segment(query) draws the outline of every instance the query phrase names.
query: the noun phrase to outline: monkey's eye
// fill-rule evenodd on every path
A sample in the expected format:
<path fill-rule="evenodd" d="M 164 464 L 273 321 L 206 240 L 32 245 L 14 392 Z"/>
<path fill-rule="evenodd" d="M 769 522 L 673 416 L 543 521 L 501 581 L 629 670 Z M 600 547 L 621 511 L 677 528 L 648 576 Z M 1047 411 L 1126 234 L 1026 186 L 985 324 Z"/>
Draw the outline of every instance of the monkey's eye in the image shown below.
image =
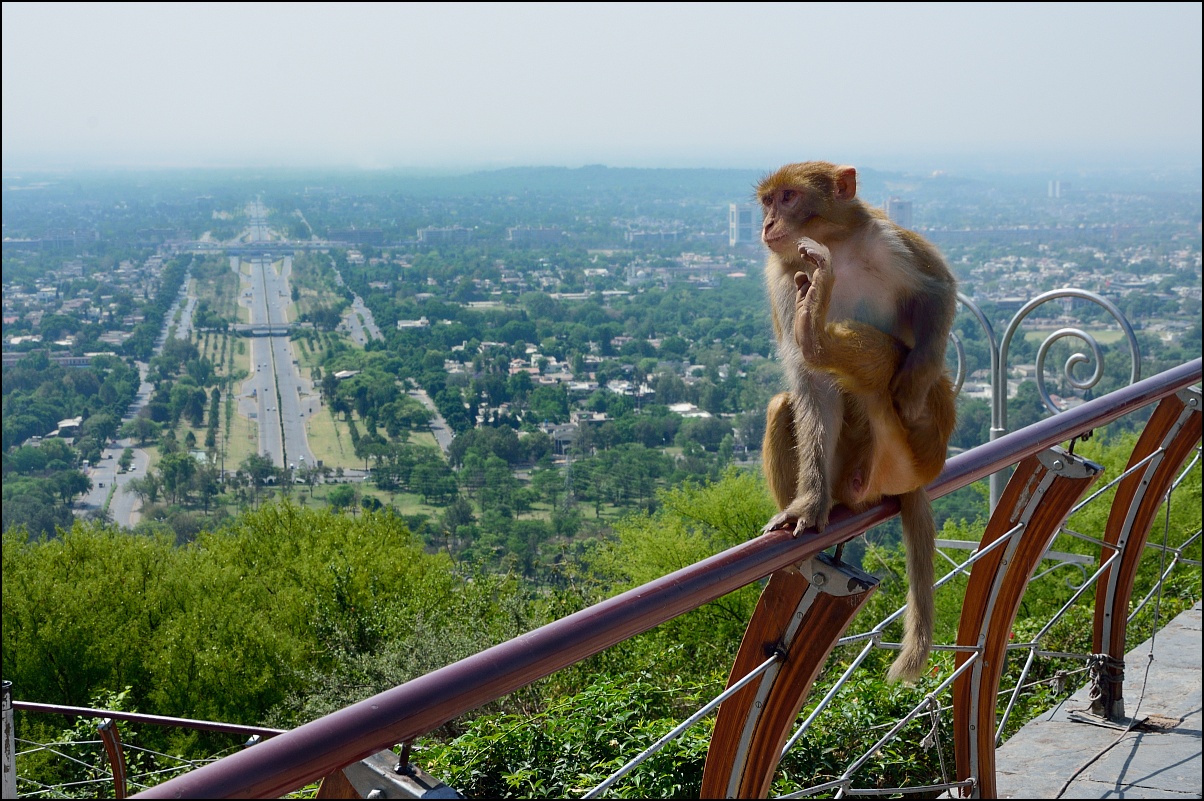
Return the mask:
<path fill-rule="evenodd" d="M 782 190 L 781 199 L 783 203 L 790 203 L 796 198 L 798 194 L 796 190 L 786 189 Z"/>

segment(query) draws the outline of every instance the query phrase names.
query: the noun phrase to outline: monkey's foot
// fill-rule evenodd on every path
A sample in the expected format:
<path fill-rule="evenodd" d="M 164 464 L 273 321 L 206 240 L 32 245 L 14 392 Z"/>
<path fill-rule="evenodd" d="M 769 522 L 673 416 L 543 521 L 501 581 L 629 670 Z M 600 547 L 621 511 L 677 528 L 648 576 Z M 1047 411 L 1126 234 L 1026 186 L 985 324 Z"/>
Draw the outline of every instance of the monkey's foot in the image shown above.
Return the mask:
<path fill-rule="evenodd" d="M 826 502 L 818 501 L 796 501 L 786 509 L 775 515 L 762 529 L 762 534 L 777 530 L 792 530 L 792 536 L 797 537 L 807 529 L 813 527 L 818 531 L 822 531 L 827 525 L 829 513 L 829 506 Z"/>

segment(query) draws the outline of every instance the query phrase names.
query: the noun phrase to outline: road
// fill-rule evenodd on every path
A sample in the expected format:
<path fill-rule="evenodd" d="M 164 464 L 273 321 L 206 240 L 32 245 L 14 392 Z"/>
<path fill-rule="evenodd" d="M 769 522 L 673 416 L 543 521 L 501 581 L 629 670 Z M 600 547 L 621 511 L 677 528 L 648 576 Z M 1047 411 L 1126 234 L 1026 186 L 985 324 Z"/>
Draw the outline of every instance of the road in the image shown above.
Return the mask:
<path fill-rule="evenodd" d="M 454 438 L 454 434 L 451 430 L 428 394 L 422 388 L 410 388 L 407 393 L 412 397 L 418 400 L 431 411 L 434 415 L 430 423 L 430 429 L 443 453 L 447 455 L 450 444 Z"/>
<path fill-rule="evenodd" d="M 240 411 L 259 423 L 259 452 L 281 467 L 315 463 L 305 433 L 305 419 L 318 410 L 318 400 L 310 383 L 301 377 L 291 342 L 287 336 L 250 337 L 252 373 L 241 389 Z M 290 300 L 289 276 L 292 264 L 291 256 L 273 264 L 266 259 L 250 259 L 251 324 L 287 324 L 287 310 Z"/>
<path fill-rule="evenodd" d="M 92 489 L 77 500 L 72 510 L 79 516 L 102 510 L 108 502 L 109 517 L 117 525 L 128 528 L 136 524 L 140 517 L 140 502 L 135 495 L 125 492 L 125 488 L 131 480 L 145 476 L 149 460 L 148 454 L 140 448 L 133 448 L 133 460 L 130 471 L 123 473 L 118 472 L 117 464 L 124 449 L 134 445 L 131 439 L 122 439 L 102 450 L 102 458 L 98 464 L 89 466 L 85 471 L 92 483 Z M 153 385 L 146 381 L 148 365 L 139 361 L 137 365 L 142 380 L 137 394 L 122 419 L 123 424 L 133 419 L 148 402 L 153 391 Z M 164 334 L 171 323 L 170 314 L 164 325 Z M 160 336 L 160 349 L 165 337 Z"/>
<path fill-rule="evenodd" d="M 186 340 L 190 337 L 192 326 L 192 319 L 197 303 L 197 297 L 190 295 L 186 297 L 179 322 L 176 328 L 175 335 L 176 339 Z M 170 320 L 174 319 L 174 312 L 168 319 Z M 192 281 L 188 279 L 185 285 L 189 285 Z"/>
<path fill-rule="evenodd" d="M 382 335 L 375 323 L 371 311 L 364 305 L 361 297 L 355 294 L 350 310 L 344 318 L 342 325 L 347 329 L 353 341 L 362 346 L 370 339 L 383 339 Z"/>
<path fill-rule="evenodd" d="M 340 326 L 346 330 L 357 344 L 364 346 L 369 339 L 383 339 L 383 335 L 374 320 L 371 310 L 367 308 L 358 294 L 354 294 L 351 309 L 345 314 Z M 345 282 L 337 267 L 333 267 L 337 284 L 343 286 Z"/>
<path fill-rule="evenodd" d="M 103 450 L 100 462 L 89 466 L 84 471 L 92 483 L 91 489 L 77 500 L 73 506 L 74 514 L 81 516 L 97 512 L 108 507 L 109 518 L 116 524 L 123 527 L 131 527 L 139 521 L 141 504 L 136 496 L 125 491 L 128 482 L 145 476 L 150 456 L 141 448 L 134 448 L 131 471 L 119 473 L 117 464 L 124 449 L 133 446 L 132 440 L 122 438 Z M 185 340 L 189 335 L 197 299 L 187 293 L 191 282 L 191 274 L 186 274 L 180 293 L 164 318 L 163 328 L 156 339 L 154 350 L 156 354 L 161 352 L 172 326 L 176 326 L 175 336 Z M 136 397 L 121 420 L 123 424 L 133 419 L 149 401 L 153 387 L 146 379 L 148 367 L 146 363 L 138 362 L 141 381 Z M 179 323 L 175 322 L 176 312 L 182 310 Z"/>

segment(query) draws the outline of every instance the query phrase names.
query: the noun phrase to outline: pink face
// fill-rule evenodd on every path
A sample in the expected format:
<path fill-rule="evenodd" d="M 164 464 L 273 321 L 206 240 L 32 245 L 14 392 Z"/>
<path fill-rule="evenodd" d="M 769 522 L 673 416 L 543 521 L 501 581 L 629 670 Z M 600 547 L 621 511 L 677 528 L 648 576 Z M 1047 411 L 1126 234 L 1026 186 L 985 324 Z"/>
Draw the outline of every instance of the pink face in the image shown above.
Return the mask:
<path fill-rule="evenodd" d="M 795 188 L 781 187 L 761 195 L 764 217 L 762 239 L 766 246 L 776 252 L 793 251 L 798 228 L 812 216 L 800 208 L 804 198 L 803 192 Z"/>

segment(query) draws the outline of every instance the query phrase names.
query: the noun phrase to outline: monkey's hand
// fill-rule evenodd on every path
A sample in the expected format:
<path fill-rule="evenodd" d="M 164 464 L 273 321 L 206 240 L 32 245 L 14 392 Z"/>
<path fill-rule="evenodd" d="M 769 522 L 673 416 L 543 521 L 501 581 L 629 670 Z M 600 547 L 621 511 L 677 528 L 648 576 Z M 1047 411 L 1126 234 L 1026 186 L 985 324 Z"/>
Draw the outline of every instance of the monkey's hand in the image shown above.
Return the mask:
<path fill-rule="evenodd" d="M 796 241 L 799 256 L 804 260 L 804 268 L 810 280 L 815 281 L 814 272 L 821 270 L 826 270 L 830 263 L 830 252 L 828 248 L 817 241 L 808 237 L 804 237 Z"/>
<path fill-rule="evenodd" d="M 830 498 L 816 496 L 799 496 L 784 510 L 775 515 L 762 529 L 762 533 L 785 529 L 792 530 L 792 536 L 797 537 L 808 528 L 814 526 L 817 531 L 822 531 L 828 523 L 831 505 Z"/>
<path fill-rule="evenodd" d="M 830 252 L 826 247 L 812 239 L 804 237 L 798 241 L 798 251 L 804 262 L 804 270 L 794 274 L 796 290 L 796 311 L 794 321 L 794 338 L 805 359 L 812 362 L 821 359 L 826 335 L 827 312 L 835 277 L 830 267 Z"/>

